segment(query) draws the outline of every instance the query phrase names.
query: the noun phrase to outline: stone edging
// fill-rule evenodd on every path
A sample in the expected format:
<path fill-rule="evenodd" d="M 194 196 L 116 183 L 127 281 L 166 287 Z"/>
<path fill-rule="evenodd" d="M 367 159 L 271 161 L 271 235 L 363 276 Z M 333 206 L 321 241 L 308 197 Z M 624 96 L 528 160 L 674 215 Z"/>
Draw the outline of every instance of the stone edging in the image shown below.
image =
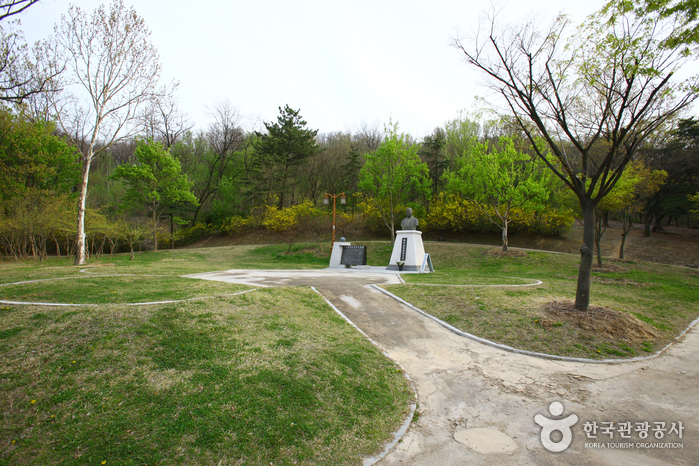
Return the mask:
<path fill-rule="evenodd" d="M 390 452 L 406 433 L 411 423 L 417 407 L 417 403 L 411 403 L 409 412 L 401 426 L 393 435 L 393 440 L 386 445 L 383 451 L 375 456 L 364 458 L 363 462 L 363 466 L 371 466 L 379 461 Z M 418 394 L 414 382 L 404 367 L 389 355 L 382 347 L 355 324 L 313 286 L 309 287 L 321 296 L 332 309 L 341 317 L 365 337 L 371 343 L 376 347 L 390 360 L 400 367 L 406 379 L 408 380 L 417 400 Z"/>
<path fill-rule="evenodd" d="M 370 285 L 390 297 L 442 325 L 442 326 L 459 335 L 477 342 L 509 352 L 545 359 L 580 363 L 611 364 L 645 361 L 657 358 L 671 346 L 674 342 L 669 343 L 659 351 L 649 356 L 638 357 L 627 359 L 607 359 L 599 360 L 561 356 L 523 350 L 494 342 L 460 330 L 430 314 L 427 313 L 408 302 L 384 289 L 374 284 Z M 697 318 L 678 336 L 675 339 L 675 343 L 699 322 L 699 318 Z"/>
<path fill-rule="evenodd" d="M 4 300 L 0 300 L 0 304 L 19 305 L 45 306 L 60 307 L 78 307 L 93 306 L 116 305 L 132 306 L 143 305 L 147 305 L 166 304 L 206 299 L 224 296 L 234 296 L 258 290 L 258 288 L 254 288 L 249 290 L 245 290 L 241 292 L 211 296 L 200 297 L 177 300 L 172 300 L 148 302 L 126 303 L 87 303 L 83 304 L 77 303 L 57 303 L 35 302 L 25 302 Z M 0 287 L 4 286 L 17 285 L 31 283 L 54 280 L 62 280 L 78 278 L 81 277 L 56 277 L 58 278 L 30 280 L 12 283 L 8 283 L 0 284 Z M 107 277 L 132 276 L 163 276 L 161 275 L 147 275 L 125 274 L 111 274 L 109 275 L 97 275 L 96 278 Z"/>

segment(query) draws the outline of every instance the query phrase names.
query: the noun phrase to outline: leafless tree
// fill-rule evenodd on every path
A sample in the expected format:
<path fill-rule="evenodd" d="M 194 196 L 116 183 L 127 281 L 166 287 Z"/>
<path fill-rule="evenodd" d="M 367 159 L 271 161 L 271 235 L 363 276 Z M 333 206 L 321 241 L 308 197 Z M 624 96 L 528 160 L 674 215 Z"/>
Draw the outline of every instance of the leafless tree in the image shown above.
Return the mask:
<path fill-rule="evenodd" d="M 375 151 L 379 146 L 383 140 L 383 130 L 378 121 L 374 122 L 375 123 L 362 122 L 358 130 L 353 133 L 352 137 L 352 141 L 355 147 L 363 154 Z"/>
<path fill-rule="evenodd" d="M 209 149 L 200 160 L 200 169 L 205 172 L 196 177 L 195 191 L 198 199 L 198 206 L 194 215 L 193 223 L 196 223 L 201 208 L 219 189 L 219 184 L 227 172 L 236 152 L 241 149 L 245 141 L 245 134 L 240 124 L 240 116 L 237 108 L 232 105 L 230 101 L 225 100 L 218 103 L 208 112 L 215 119 L 206 132 L 206 137 Z M 234 178 L 238 176 L 230 175 Z"/>
<path fill-rule="evenodd" d="M 56 67 L 54 62 L 48 60 L 41 43 L 35 45 L 31 50 L 25 42 L 23 34 L 19 29 L 20 23 L 18 19 L 5 20 L 24 11 L 38 1 L 36 0 L 23 0 L 21 1 L 8 1 L 0 2 L 0 101 L 16 104 L 20 104 L 32 96 L 54 91 L 53 81 L 61 73 L 62 68 Z"/>
<path fill-rule="evenodd" d="M 37 3 L 40 0 L 17 0 L 15 1 L 0 1 L 0 21 L 5 19 L 11 16 L 21 13 L 31 6 Z"/>
<path fill-rule="evenodd" d="M 108 9 L 102 4 L 90 16 L 76 6 L 71 6 L 68 12 L 55 27 L 52 42 L 57 60 L 66 64 L 68 72 L 66 79 L 67 91 L 53 101 L 62 128 L 82 151 L 82 177 L 78 205 L 76 265 L 84 264 L 86 260 L 85 247 L 85 210 L 90 167 L 94 157 L 120 140 L 133 136 L 140 107 L 166 92 L 158 87 L 161 69 L 157 52 L 149 40 L 150 32 L 143 21 L 132 8 L 127 9 L 121 0 L 115 0 Z"/>
<path fill-rule="evenodd" d="M 177 141 L 193 128 L 193 124 L 187 119 L 186 115 L 181 112 L 173 96 L 176 86 L 160 98 L 156 99 L 147 106 L 144 107 L 141 115 L 143 128 L 146 138 L 162 143 L 164 148 L 168 149 L 174 145 Z"/>
<path fill-rule="evenodd" d="M 677 50 L 664 49 L 659 46 L 672 30 L 673 24 L 654 15 L 638 17 L 611 2 L 607 7 L 589 18 L 576 34 L 564 39 L 570 25 L 566 16 L 559 16 L 548 29 L 541 30 L 533 23 L 498 28 L 495 13 L 489 17 L 486 29 L 478 31 L 469 43 L 454 38 L 453 45 L 464 54 L 467 63 L 479 69 L 487 78 L 487 85 L 503 99 L 505 112 L 513 116 L 539 157 L 578 197 L 584 220 L 584 229 L 575 305 L 576 310 L 587 310 L 590 300 L 590 279 L 593 256 L 595 207 L 614 187 L 629 162 L 647 137 L 668 119 L 695 100 L 696 82 L 680 84 L 672 82 L 673 75 L 687 59 Z"/>

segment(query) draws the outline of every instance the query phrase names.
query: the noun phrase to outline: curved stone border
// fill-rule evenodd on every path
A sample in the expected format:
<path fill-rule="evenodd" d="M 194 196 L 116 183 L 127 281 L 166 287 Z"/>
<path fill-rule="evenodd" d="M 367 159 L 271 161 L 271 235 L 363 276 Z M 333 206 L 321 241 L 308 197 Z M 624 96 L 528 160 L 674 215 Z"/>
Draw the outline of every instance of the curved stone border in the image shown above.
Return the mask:
<path fill-rule="evenodd" d="M 401 303 L 442 325 L 444 327 L 459 335 L 480 343 L 510 352 L 550 360 L 556 360 L 581 363 L 612 364 L 645 361 L 659 357 L 664 352 L 675 342 L 669 343 L 659 351 L 649 356 L 638 357 L 627 359 L 607 359 L 599 360 L 561 356 L 524 350 L 512 347 L 485 339 L 463 331 L 418 308 L 410 303 L 382 288 L 372 283 L 371 286 Z M 697 318 L 678 336 L 674 339 L 677 341 L 682 337 L 699 322 L 699 318 Z"/>
<path fill-rule="evenodd" d="M 48 306 L 59 307 L 68 307 L 116 305 L 132 306 L 141 305 L 147 305 L 166 304 L 206 299 L 215 297 L 234 296 L 247 293 L 252 291 L 256 291 L 259 288 L 255 288 L 235 293 L 210 296 L 191 298 L 179 300 L 172 300 L 149 302 L 125 303 L 87 303 L 83 304 L 77 303 L 56 303 L 34 302 L 24 302 L 4 300 L 0 300 L 0 304 L 19 305 Z M 4 286 L 17 285 L 55 280 L 63 280 L 79 278 L 81 277 L 56 277 L 58 278 L 32 280 L 10 283 L 0 284 L 0 287 Z M 108 277 L 131 276 L 168 276 L 166 275 L 147 275 L 125 274 L 112 274 L 108 275 L 100 275 L 94 276 L 95 278 Z"/>
<path fill-rule="evenodd" d="M 372 466 L 388 454 L 402 438 L 407 431 L 411 423 L 417 408 L 417 403 L 410 403 L 410 413 L 406 417 L 401 426 L 393 435 L 393 440 L 388 443 L 382 452 L 375 456 L 364 458 L 363 462 L 363 466 Z M 334 305 L 314 287 L 312 285 L 310 288 L 321 296 L 332 309 L 342 318 L 359 332 L 371 343 L 380 350 L 384 355 L 401 369 L 404 376 L 409 382 L 417 401 L 418 395 L 414 382 L 404 367 L 389 355 L 382 347 L 355 324 Z"/>

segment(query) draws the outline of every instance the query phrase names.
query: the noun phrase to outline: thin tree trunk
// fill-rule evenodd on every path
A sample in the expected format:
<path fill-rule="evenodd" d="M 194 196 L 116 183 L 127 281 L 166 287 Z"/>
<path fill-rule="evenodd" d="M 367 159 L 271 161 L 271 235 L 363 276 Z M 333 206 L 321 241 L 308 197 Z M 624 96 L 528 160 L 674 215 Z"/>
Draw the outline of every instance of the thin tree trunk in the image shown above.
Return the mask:
<path fill-rule="evenodd" d="M 575 309 L 579 311 L 587 311 L 590 301 L 591 277 L 592 264 L 593 260 L 593 252 L 595 221 L 595 211 L 594 206 L 590 205 L 581 206 L 583 211 L 583 243 L 580 249 L 581 257 L 576 294 Z"/>
<path fill-rule="evenodd" d="M 87 263 L 86 252 L 85 219 L 86 201 L 90 166 L 92 155 L 91 151 L 85 158 L 82 169 L 82 179 L 78 201 L 77 229 L 76 246 L 76 256 L 74 264 L 77 265 L 84 265 Z"/>
<path fill-rule="evenodd" d="M 620 247 L 619 252 L 619 259 L 624 259 L 624 250 L 625 242 L 633 224 L 633 214 L 630 214 L 626 211 L 621 212 L 622 230 Z"/>
<path fill-rule="evenodd" d="M 502 237 L 503 245 L 502 252 L 507 252 L 508 250 L 508 221 L 504 221 L 504 225 L 502 228 Z"/>
<path fill-rule="evenodd" d="M 53 239 L 56 245 L 56 252 L 57 258 L 61 259 L 61 255 L 59 242 L 56 238 L 55 235 L 52 235 L 52 239 Z"/>
<path fill-rule="evenodd" d="M 650 224 L 651 226 L 651 216 L 650 212 L 645 214 L 644 223 L 644 237 L 648 238 L 650 237 L 651 229 Z"/>

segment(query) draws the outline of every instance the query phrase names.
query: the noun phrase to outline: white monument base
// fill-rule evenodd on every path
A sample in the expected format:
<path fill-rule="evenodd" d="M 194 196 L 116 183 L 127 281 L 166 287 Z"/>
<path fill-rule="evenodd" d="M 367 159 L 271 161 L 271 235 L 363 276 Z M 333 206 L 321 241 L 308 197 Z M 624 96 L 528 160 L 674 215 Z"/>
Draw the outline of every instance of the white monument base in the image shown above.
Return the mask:
<path fill-rule="evenodd" d="M 387 270 L 399 270 L 398 261 L 404 262 L 403 271 L 419 272 L 422 266 L 425 254 L 422 238 L 422 232 L 415 230 L 398 230 L 397 235 L 389 264 Z"/>
<path fill-rule="evenodd" d="M 342 250 L 343 246 L 349 246 L 352 244 L 349 242 L 334 242 L 330 260 L 329 268 L 345 268 L 345 266 L 341 264 L 342 254 Z"/>

